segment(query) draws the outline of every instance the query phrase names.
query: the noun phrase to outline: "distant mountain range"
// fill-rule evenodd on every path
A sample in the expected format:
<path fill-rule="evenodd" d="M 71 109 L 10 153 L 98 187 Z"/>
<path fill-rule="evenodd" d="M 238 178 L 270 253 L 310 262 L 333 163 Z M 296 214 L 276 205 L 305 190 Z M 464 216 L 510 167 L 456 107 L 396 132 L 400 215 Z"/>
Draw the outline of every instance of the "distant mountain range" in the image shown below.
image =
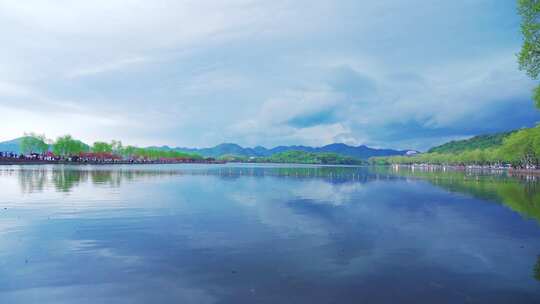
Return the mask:
<path fill-rule="evenodd" d="M 375 156 L 382 156 L 405 155 L 412 152 L 409 150 L 403 150 L 381 149 L 371 148 L 364 145 L 356 146 L 351 146 L 341 143 L 336 143 L 320 147 L 300 146 L 296 145 L 290 146 L 280 146 L 269 149 L 259 146 L 252 148 L 245 148 L 237 144 L 231 143 L 224 143 L 214 147 L 197 149 L 195 148 L 173 148 L 166 146 L 152 148 L 163 150 L 172 150 L 199 154 L 206 157 L 217 157 L 225 155 L 232 155 L 250 157 L 266 157 L 277 153 L 289 151 L 300 151 L 316 153 L 326 152 L 329 153 L 335 153 L 346 156 L 362 159 L 366 159 Z"/>
<path fill-rule="evenodd" d="M 378 149 L 363 145 L 357 146 L 352 146 L 341 143 L 336 143 L 320 147 L 300 146 L 295 145 L 291 146 L 280 146 L 269 149 L 259 146 L 252 148 L 247 147 L 245 148 L 237 144 L 231 143 L 224 143 L 213 147 L 207 148 L 193 148 L 177 147 L 175 148 L 167 146 L 155 147 L 148 147 L 161 150 L 172 150 L 199 154 L 205 157 L 219 157 L 225 155 L 231 155 L 249 157 L 267 157 L 277 153 L 289 151 L 301 151 L 317 153 L 324 152 L 335 153 L 346 156 L 362 159 L 367 159 L 374 156 L 384 156 L 405 155 L 412 152 L 409 150 Z M 22 138 L 18 138 L 10 141 L 0 142 L 0 151 L 5 152 L 9 152 L 20 153 L 19 144 Z"/>
<path fill-rule="evenodd" d="M 8 152 L 19 153 L 20 149 L 19 146 L 22 139 L 22 138 L 23 137 L 8 141 L 0 142 L 0 152 Z"/>

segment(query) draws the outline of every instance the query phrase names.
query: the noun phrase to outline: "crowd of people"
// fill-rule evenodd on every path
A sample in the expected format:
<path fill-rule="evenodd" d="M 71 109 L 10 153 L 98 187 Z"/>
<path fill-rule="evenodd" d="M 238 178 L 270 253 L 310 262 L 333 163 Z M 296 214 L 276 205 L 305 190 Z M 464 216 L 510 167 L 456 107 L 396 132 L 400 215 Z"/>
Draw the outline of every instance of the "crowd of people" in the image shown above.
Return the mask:
<path fill-rule="evenodd" d="M 7 161 L 52 161 L 59 160 L 59 158 L 55 157 L 52 153 L 40 154 L 36 153 L 26 154 L 28 155 L 18 153 L 10 152 L 0 152 L 0 160 Z"/>
<path fill-rule="evenodd" d="M 16 158 L 20 158 L 20 156 L 22 155 L 11 152 L 0 152 L 0 158 L 9 158 L 11 159 Z"/>
<path fill-rule="evenodd" d="M 162 158 L 152 159 L 145 157 L 129 157 L 125 158 L 120 156 L 109 153 L 81 153 L 77 155 L 66 157 L 59 157 L 50 152 L 43 154 L 34 153 L 28 154 L 22 154 L 11 152 L 0 152 L 0 163 L 64 163 L 113 164 L 134 164 L 157 163 L 214 163 L 219 162 L 212 158 L 199 159 L 181 158 Z"/>

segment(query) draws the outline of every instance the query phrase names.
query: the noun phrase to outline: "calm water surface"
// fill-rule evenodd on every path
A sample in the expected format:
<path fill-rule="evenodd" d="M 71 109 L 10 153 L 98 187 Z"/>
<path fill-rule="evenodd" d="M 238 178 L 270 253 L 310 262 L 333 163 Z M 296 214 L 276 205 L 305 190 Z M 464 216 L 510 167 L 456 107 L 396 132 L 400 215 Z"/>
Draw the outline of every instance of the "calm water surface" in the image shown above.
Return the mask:
<path fill-rule="evenodd" d="M 376 168 L 250 165 L 149 165 L 145 166 L 84 167 L 54 166 L 0 167 L 0 303 L 540 303 L 540 183 L 533 178 L 516 178 L 503 175 L 479 175 L 456 172 L 424 172 Z"/>

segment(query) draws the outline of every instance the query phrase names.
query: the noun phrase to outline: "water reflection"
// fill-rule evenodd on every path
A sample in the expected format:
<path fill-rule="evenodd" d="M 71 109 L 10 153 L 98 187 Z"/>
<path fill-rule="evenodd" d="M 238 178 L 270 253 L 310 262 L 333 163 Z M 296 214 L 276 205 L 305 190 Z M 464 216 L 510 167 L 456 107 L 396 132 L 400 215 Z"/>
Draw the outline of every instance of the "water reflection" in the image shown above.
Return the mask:
<path fill-rule="evenodd" d="M 23 193 L 29 193 L 34 192 L 43 191 L 46 185 L 49 181 L 48 174 L 50 173 L 46 170 L 29 170 L 19 171 L 18 176 L 17 174 L 20 188 Z M 2 171 L 2 175 L 13 174 L 11 171 Z"/>
<path fill-rule="evenodd" d="M 470 195 L 474 197 L 501 203 L 505 206 L 527 218 L 533 218 L 540 224 L 540 179 L 534 175 L 525 175 L 509 176 L 503 172 L 489 173 L 456 171 L 428 170 L 414 170 L 406 168 L 401 168 L 398 170 L 392 169 L 393 173 L 399 176 L 407 178 L 416 178 L 425 180 L 437 186 L 452 192 L 456 192 Z M 387 168 L 380 168 L 375 170 L 387 171 Z"/>
<path fill-rule="evenodd" d="M 534 266 L 533 274 L 535 279 L 539 281 L 540 281 L 540 255 L 538 255 L 538 258 L 536 260 L 536 264 Z"/>
<path fill-rule="evenodd" d="M 400 303 L 537 303 L 540 298 L 539 283 L 533 277 L 539 273 L 540 229 L 536 222 L 523 220 L 514 210 L 529 218 L 536 209 L 523 207 L 536 202 L 537 188 L 532 180 L 509 179 L 504 176 L 434 175 L 410 174 L 375 168 L 357 168 L 249 166 L 218 166 L 23 167 L 0 169 L 0 182 L 8 186 L 0 196 L 0 207 L 9 207 L 0 212 L 0 247 L 10 249 L 0 251 L 0 302 L 6 303 L 229 303 L 394 303 L 398 298 Z M 518 202 L 519 210 L 500 195 L 495 185 L 510 185 L 511 191 L 530 191 L 526 194 L 508 195 Z"/>
<path fill-rule="evenodd" d="M 261 166 L 257 167 L 213 166 L 188 166 L 173 168 L 162 166 L 155 166 L 150 168 L 140 167 L 131 168 L 123 166 L 118 168 L 114 167 L 89 167 L 66 166 L 64 167 L 21 167 L 17 170 L 9 169 L 0 170 L 0 176 L 16 175 L 19 181 L 20 190 L 24 193 L 38 192 L 52 186 L 58 191 L 68 193 L 75 187 L 89 182 L 98 186 L 120 187 L 122 183 L 151 178 L 191 175 L 214 176 L 224 179 L 235 179 L 243 177 L 278 177 L 301 180 L 323 180 L 328 185 L 343 183 L 365 183 L 378 180 L 391 180 L 415 178 L 425 180 L 448 191 L 462 193 L 483 199 L 498 202 L 527 218 L 532 218 L 540 223 L 540 180 L 535 176 L 521 176 L 509 177 L 503 173 L 484 174 L 472 172 L 450 171 L 414 170 L 403 168 L 398 170 L 386 167 L 289 167 Z M 343 191 L 339 191 L 332 197 L 328 197 L 324 200 L 339 205 L 342 201 Z M 323 195 L 325 184 L 319 187 L 310 188 L 308 196 Z"/>
<path fill-rule="evenodd" d="M 52 186 L 59 192 L 70 192 L 76 187 L 89 182 L 95 185 L 101 185 L 119 188 L 122 183 L 144 178 L 149 178 L 162 176 L 181 175 L 186 173 L 176 171 L 146 170 L 136 171 L 138 170 L 117 170 L 104 168 L 91 170 L 85 170 L 85 168 L 69 167 L 65 168 L 61 167 L 51 168 L 52 169 L 42 168 L 24 168 L 14 171 L 13 169 L 7 170 L 0 170 L 0 177 L 5 176 L 11 176 L 15 175 L 18 179 L 20 191 L 24 193 L 41 192 Z"/>
<path fill-rule="evenodd" d="M 244 176 L 259 177 L 283 177 L 293 179 L 317 179 L 326 180 L 332 183 L 349 182 L 359 182 L 363 183 L 377 179 L 389 179 L 396 178 L 389 172 L 377 172 L 372 174 L 367 168 L 355 167 L 328 167 L 306 166 L 292 167 L 260 166 L 256 167 L 210 166 L 206 165 L 202 166 L 161 166 L 157 165 L 149 168 L 138 166 L 131 168 L 124 166 L 113 167 L 109 166 L 94 167 L 88 166 L 65 166 L 35 167 L 0 168 L 0 177 L 16 175 L 19 181 L 20 190 L 24 193 L 39 192 L 53 185 L 58 192 L 70 192 L 74 187 L 90 182 L 95 185 L 106 185 L 112 187 L 120 187 L 122 183 L 149 178 L 190 175 L 215 176 L 225 179 L 236 179 Z"/>

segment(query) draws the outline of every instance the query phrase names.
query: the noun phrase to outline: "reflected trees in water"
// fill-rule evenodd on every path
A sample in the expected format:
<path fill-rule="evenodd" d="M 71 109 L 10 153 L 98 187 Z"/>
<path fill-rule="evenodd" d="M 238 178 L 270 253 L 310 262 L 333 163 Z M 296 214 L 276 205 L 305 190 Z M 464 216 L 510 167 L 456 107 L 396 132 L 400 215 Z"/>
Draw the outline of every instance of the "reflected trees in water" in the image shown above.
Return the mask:
<path fill-rule="evenodd" d="M 68 193 L 80 185 L 89 182 L 98 186 L 120 187 L 123 182 L 146 178 L 188 175 L 210 175 L 227 179 L 248 176 L 261 178 L 268 177 L 275 177 L 297 179 L 319 179 L 331 183 L 365 183 L 376 180 L 391 180 L 414 179 L 425 180 L 438 187 L 451 192 L 461 193 L 486 200 L 500 203 L 525 217 L 534 219 L 540 224 L 540 181 L 534 177 L 510 177 L 503 174 L 485 174 L 457 171 L 394 170 L 388 167 L 293 167 L 216 167 L 211 166 L 192 169 L 185 167 L 178 168 L 170 167 L 91 168 L 81 167 L 56 167 L 9 170 L 0 171 L 2 175 L 17 174 L 22 192 L 33 192 L 42 191 L 47 187 L 53 187 L 56 191 Z"/>
<path fill-rule="evenodd" d="M 536 264 L 534 265 L 533 274 L 534 278 L 539 281 L 540 281 L 540 254 L 537 258 Z"/>

